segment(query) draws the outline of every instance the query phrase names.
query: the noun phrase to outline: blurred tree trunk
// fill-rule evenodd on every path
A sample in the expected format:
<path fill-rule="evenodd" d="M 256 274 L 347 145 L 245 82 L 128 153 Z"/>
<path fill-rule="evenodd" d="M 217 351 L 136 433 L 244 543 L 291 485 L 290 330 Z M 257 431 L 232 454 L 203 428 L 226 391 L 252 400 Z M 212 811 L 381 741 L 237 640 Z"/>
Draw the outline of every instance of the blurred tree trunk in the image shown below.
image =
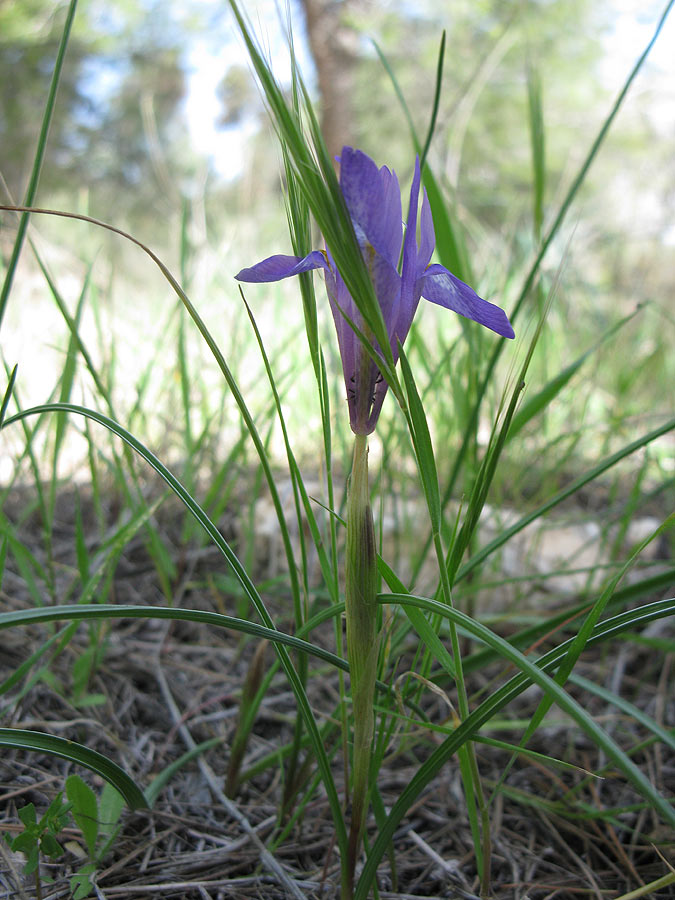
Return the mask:
<path fill-rule="evenodd" d="M 352 104 L 353 88 L 353 69 L 356 58 L 357 34 L 349 24 L 347 12 L 359 0 L 301 0 L 304 11 L 309 45 L 317 71 L 321 105 L 321 125 L 324 138 L 331 156 L 339 154 L 343 146 L 353 143 L 354 133 Z"/>

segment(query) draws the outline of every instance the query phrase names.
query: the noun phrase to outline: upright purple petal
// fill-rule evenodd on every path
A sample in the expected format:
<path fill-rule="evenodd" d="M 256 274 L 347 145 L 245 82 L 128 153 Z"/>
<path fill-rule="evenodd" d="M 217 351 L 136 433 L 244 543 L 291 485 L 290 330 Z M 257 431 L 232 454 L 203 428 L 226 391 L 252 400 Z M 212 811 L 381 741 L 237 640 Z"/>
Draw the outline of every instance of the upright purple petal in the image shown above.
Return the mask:
<path fill-rule="evenodd" d="M 278 281 L 317 268 L 328 268 L 328 263 L 325 254 L 320 251 L 313 251 L 303 258 L 287 255 L 274 255 L 249 268 L 242 269 L 235 277 L 238 281 L 258 283 Z"/>
<path fill-rule="evenodd" d="M 401 288 L 401 277 L 394 266 L 382 256 L 372 252 L 365 255 L 365 263 L 386 325 L 391 339 L 391 328 L 395 325 L 396 313 L 399 303 Z"/>
<path fill-rule="evenodd" d="M 419 276 L 417 261 L 418 254 L 417 239 L 417 215 L 420 181 L 420 170 L 419 157 L 417 157 L 411 185 L 409 207 L 403 248 L 402 271 L 402 294 L 412 296 L 415 284 Z"/>
<path fill-rule="evenodd" d="M 400 294 L 388 322 L 388 328 L 391 346 L 395 362 L 398 357 L 397 344 L 405 341 L 414 317 L 420 299 L 418 253 L 416 234 L 417 226 L 417 215 L 420 181 L 420 172 L 419 159 L 417 157 L 411 185 L 409 205 L 403 248 Z"/>
<path fill-rule="evenodd" d="M 421 279 L 421 290 L 422 296 L 434 303 L 454 311 L 482 325 L 507 338 L 514 338 L 515 334 L 507 316 L 501 308 L 481 298 L 467 285 L 441 265 L 433 264 L 427 268 Z"/>
<path fill-rule="evenodd" d="M 344 146 L 340 158 L 340 186 L 362 250 L 368 243 L 393 266 L 397 266 L 402 236 L 401 204 L 399 183 L 395 173 L 384 167 L 380 169 L 365 153 Z"/>

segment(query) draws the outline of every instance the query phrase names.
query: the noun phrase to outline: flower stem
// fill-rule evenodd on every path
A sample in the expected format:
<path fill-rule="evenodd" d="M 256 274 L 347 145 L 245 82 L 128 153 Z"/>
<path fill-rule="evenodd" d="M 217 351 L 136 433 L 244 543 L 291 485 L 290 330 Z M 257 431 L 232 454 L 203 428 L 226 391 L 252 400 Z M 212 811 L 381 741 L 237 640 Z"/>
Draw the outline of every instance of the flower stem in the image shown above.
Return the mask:
<path fill-rule="evenodd" d="M 345 570 L 346 580 L 345 585 L 347 649 L 349 663 L 354 724 L 353 749 L 352 817 L 350 826 L 348 867 L 349 883 L 343 887 L 343 897 L 352 897 L 354 874 L 367 814 L 368 781 L 374 725 L 373 701 L 378 657 L 377 595 L 378 579 L 373 521 L 369 492 L 367 459 L 368 451 L 366 435 L 357 434 L 355 438 L 353 462 L 347 507 L 347 525 Z"/>

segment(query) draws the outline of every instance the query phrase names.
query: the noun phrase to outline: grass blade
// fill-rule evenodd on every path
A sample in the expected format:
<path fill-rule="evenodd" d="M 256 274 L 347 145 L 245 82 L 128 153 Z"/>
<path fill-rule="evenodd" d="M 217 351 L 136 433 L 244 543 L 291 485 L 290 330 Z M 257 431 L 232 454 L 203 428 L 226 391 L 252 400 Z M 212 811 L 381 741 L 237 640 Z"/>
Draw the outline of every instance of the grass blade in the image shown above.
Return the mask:
<path fill-rule="evenodd" d="M 545 135 L 541 91 L 541 83 L 539 74 L 532 64 L 527 65 L 527 83 L 530 136 L 532 155 L 533 185 L 533 230 L 536 243 L 540 242 L 543 225 L 546 166 L 545 168 Z"/>
<path fill-rule="evenodd" d="M 145 797 L 134 781 L 116 764 L 99 753 L 87 747 L 66 739 L 30 730 L 7 728 L 0 728 L 0 746 L 24 750 L 47 753 L 83 766 L 98 774 L 116 788 L 132 809 L 140 809 L 148 807 Z"/>
<path fill-rule="evenodd" d="M 476 621 L 456 610 L 428 599 L 397 594 L 381 595 L 381 601 L 415 605 L 451 619 L 466 632 L 490 646 L 501 656 L 509 660 L 521 670 L 522 676 L 516 676 L 520 684 L 536 683 L 547 693 L 553 695 L 556 703 L 575 720 L 580 727 L 624 773 L 633 786 L 650 804 L 668 824 L 675 827 L 675 810 L 656 790 L 632 761 L 582 708 L 540 668 L 542 661 L 535 665 L 507 642 Z M 436 749 L 420 768 L 394 805 L 371 850 L 355 891 L 354 900 L 366 900 L 380 860 L 384 854 L 398 824 L 424 788 L 447 761 L 496 711 L 513 697 L 512 684 L 505 686 L 485 701 L 464 720 L 450 737 Z M 675 599 L 660 605 L 660 615 L 670 615 L 675 609 Z"/>
<path fill-rule="evenodd" d="M 506 529 L 469 559 L 457 572 L 456 581 L 463 579 L 492 553 L 529 524 L 542 516 L 564 500 L 614 466 L 621 460 L 675 428 L 675 417 L 658 428 L 644 435 L 607 457 L 542 504 L 536 509 L 523 517 L 512 526 Z"/>
<path fill-rule="evenodd" d="M 71 0 L 63 29 L 52 76 L 37 146 L 30 177 L 24 200 L 24 206 L 29 207 L 34 203 L 45 153 L 51 121 L 53 116 L 57 92 L 77 4 L 77 0 Z M 0 295 L 0 328 L 1 326 L 14 277 L 28 226 L 29 213 L 25 210 L 21 217 L 17 233 Z"/>

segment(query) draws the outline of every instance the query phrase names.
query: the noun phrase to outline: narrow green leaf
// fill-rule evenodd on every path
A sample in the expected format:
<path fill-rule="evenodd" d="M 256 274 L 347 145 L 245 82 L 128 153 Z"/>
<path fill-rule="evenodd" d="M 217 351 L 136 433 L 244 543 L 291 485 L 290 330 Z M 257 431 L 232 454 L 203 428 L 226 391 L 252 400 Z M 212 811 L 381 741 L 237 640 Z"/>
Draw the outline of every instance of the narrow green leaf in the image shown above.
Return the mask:
<path fill-rule="evenodd" d="M 641 553 L 649 543 L 675 523 L 675 512 L 642 542 L 622 568 L 608 582 L 606 586 L 587 614 L 584 621 L 571 642 L 555 676 L 556 683 L 562 687 L 566 682 L 584 649 L 588 643 L 600 618 L 620 581 L 626 573 L 635 563 Z M 552 694 L 546 694 L 541 700 L 530 720 L 520 741 L 520 746 L 525 746 L 536 731 L 554 702 Z M 514 755 L 506 765 L 495 788 L 498 791 L 509 772 L 515 760 Z"/>
<path fill-rule="evenodd" d="M 145 797 L 149 808 L 152 809 L 159 795 L 171 779 L 182 767 L 193 759 L 203 754 L 206 750 L 223 743 L 225 737 L 215 737 L 204 741 L 187 751 L 165 768 L 156 776 L 155 776 L 145 792 Z"/>
<path fill-rule="evenodd" d="M 90 576 L 89 563 L 89 553 L 86 542 L 84 525 L 79 497 L 79 493 L 75 492 L 75 544 L 77 564 L 81 582 L 85 584 L 88 580 Z"/>
<path fill-rule="evenodd" d="M 512 526 L 504 530 L 469 559 L 457 572 L 456 582 L 463 579 L 497 549 L 505 544 L 509 539 L 522 530 L 529 524 L 539 518 L 589 483 L 611 468 L 623 459 L 675 428 L 675 417 L 662 425 L 623 447 L 618 451 L 606 457 L 601 461 L 531 512 L 524 516 Z"/>
<path fill-rule="evenodd" d="M 0 613 L 0 630 L 10 627 L 27 625 L 32 623 L 69 620 L 78 621 L 119 618 L 147 618 L 170 619 L 194 622 L 232 630 L 267 640 L 276 645 L 282 645 L 322 660 L 347 672 L 349 667 L 344 660 L 321 647 L 284 632 L 246 620 L 209 611 L 151 606 L 91 604 L 75 604 L 15 610 Z M 332 608 L 324 610 L 322 616 L 312 620 L 313 627 L 340 611 Z"/>
<path fill-rule="evenodd" d="M 625 575 L 636 562 L 643 551 L 651 542 L 675 524 L 675 513 L 673 513 L 646 538 L 642 541 L 616 575 L 611 578 L 589 612 L 573 640 L 561 665 L 555 675 L 556 682 L 563 686 L 591 637 L 592 633 L 616 588 Z M 532 734 L 554 700 L 549 696 L 543 698 L 537 710 L 532 718 L 532 723 L 525 735 Z"/>
<path fill-rule="evenodd" d="M 62 32 L 47 99 L 31 173 L 24 200 L 24 206 L 31 206 L 35 200 L 56 100 L 57 92 L 77 4 L 77 0 L 70 0 L 68 11 Z M 28 225 L 28 214 L 24 213 L 21 217 L 11 256 L 7 268 L 0 296 L 0 326 L 1 326 Z"/>
<path fill-rule="evenodd" d="M 420 638 L 426 645 L 436 660 L 450 677 L 454 680 L 456 676 L 455 664 L 450 654 L 436 632 L 421 611 L 412 606 L 406 606 L 404 610 L 410 622 Z"/>
<path fill-rule="evenodd" d="M 7 536 L 5 535 L 2 540 L 2 542 L 0 545 L 0 589 L 2 586 L 5 566 L 9 542 Z M 1 688 L 0 693 L 2 693 Z"/>
<path fill-rule="evenodd" d="M 651 39 L 631 71 L 611 109 L 594 140 L 588 153 L 560 206 L 554 221 L 543 239 L 538 252 L 525 278 L 514 307 L 508 318 L 514 323 L 538 276 L 542 262 L 559 231 L 573 202 L 585 179 L 624 101 L 633 82 L 648 56 L 661 31 L 675 0 L 669 0 Z M 461 446 L 443 496 L 442 505 L 444 509 L 452 496 L 462 463 L 465 458 L 477 424 L 481 406 L 496 366 L 507 341 L 501 340 L 495 346 L 476 391 L 472 408 Z M 428 543 L 422 558 L 427 555 Z"/>
<path fill-rule="evenodd" d="M 436 534 L 440 533 L 441 525 L 441 509 L 437 470 L 426 415 L 420 399 L 408 360 L 402 347 L 399 342 L 400 363 L 406 391 L 410 430 L 423 488 L 429 512 L 432 530 Z"/>
<path fill-rule="evenodd" d="M 586 600 L 549 617 L 543 621 L 517 632 L 509 638 L 511 643 L 520 649 L 527 648 L 538 642 L 542 636 L 552 634 L 585 613 L 591 607 L 591 601 Z M 616 591 L 610 601 L 610 605 L 619 606 L 638 599 L 652 596 L 657 592 L 667 589 L 675 582 L 675 569 L 671 568 Z M 485 648 L 464 659 L 465 671 L 480 671 L 497 657 L 490 648 Z M 392 587 L 392 593 L 405 592 Z"/>
<path fill-rule="evenodd" d="M 535 394 L 524 401 L 514 416 L 509 431 L 508 437 L 509 441 L 513 439 L 531 419 L 547 408 L 580 369 L 587 360 L 591 356 L 611 337 L 636 316 L 640 308 L 638 308 L 615 324 L 604 333 L 601 338 L 569 365 L 564 368 Z"/>
<path fill-rule="evenodd" d="M 38 606 L 44 605 L 44 584 L 48 584 L 48 575 L 36 557 L 17 537 L 10 523 L 5 517 L 0 515 L 0 525 L 4 532 L 4 537 L 21 576 L 24 581 L 34 603 Z M 38 584 L 36 577 L 41 581 L 42 585 Z"/>
<path fill-rule="evenodd" d="M 570 681 L 588 692 L 596 695 L 645 727 L 656 737 L 673 751 L 675 751 L 675 734 L 661 725 L 641 709 L 614 692 L 576 673 L 572 672 L 569 677 Z"/>
<path fill-rule="evenodd" d="M 141 790 L 131 778 L 116 764 L 101 754 L 82 745 L 63 738 L 29 730 L 6 728 L 0 728 L 0 745 L 17 749 L 47 753 L 84 766 L 111 783 L 122 795 L 130 807 L 134 809 L 146 808 L 147 804 Z"/>
<path fill-rule="evenodd" d="M 536 243 L 540 242 L 543 225 L 543 217 L 545 186 L 545 135 L 540 76 L 532 64 L 528 64 L 527 69 L 527 81 L 529 124 L 532 159 L 533 181 L 533 229 Z"/>
<path fill-rule="evenodd" d="M 427 193 L 431 209 L 436 239 L 436 248 L 441 262 L 463 281 L 470 283 L 474 281 L 460 223 L 451 213 L 451 206 L 446 203 L 436 180 L 427 162 L 422 171 L 422 181 Z M 424 149 L 421 144 L 415 128 L 410 111 L 397 78 L 386 57 L 377 43 L 373 41 L 375 49 L 385 70 L 389 76 L 407 122 L 414 148 L 425 163 L 429 142 L 435 126 L 436 114 L 436 104 L 434 109 Z M 437 71 L 435 105 L 439 95 L 445 45 L 442 40 Z"/>
<path fill-rule="evenodd" d="M 165 498 L 162 494 L 154 501 L 139 509 L 128 522 L 124 523 L 101 547 L 97 564 L 83 583 L 79 599 L 80 603 L 85 604 L 89 603 L 95 595 L 102 580 L 113 572 L 119 558 L 124 548 L 146 523 L 150 521 Z M 86 562 L 85 570 L 89 570 L 88 556 L 85 549 Z"/>
<path fill-rule="evenodd" d="M 63 636 L 63 631 L 53 635 L 35 651 L 31 655 L 28 659 L 14 669 L 0 686 L 0 696 L 6 693 L 23 679 L 34 665 L 51 647 L 56 642 Z M 18 697 L 12 698 L 15 703 L 22 697 L 39 678 L 39 673 L 20 691 Z M 1 714 L 5 710 L 0 710 Z"/>
<path fill-rule="evenodd" d="M 653 896 L 654 893 L 668 886 L 675 884 L 675 872 L 671 872 L 658 879 L 620 896 L 615 900 L 638 900 L 640 898 Z"/>
<path fill-rule="evenodd" d="M 3 397 L 2 403 L 0 407 L 0 427 L 2 427 L 10 400 L 11 398 L 18 371 L 18 365 L 15 364 L 11 372 L 6 390 Z"/>
<path fill-rule="evenodd" d="M 545 658 L 534 664 L 508 643 L 481 624 L 455 609 L 428 599 L 404 595 L 381 595 L 381 601 L 416 605 L 452 620 L 467 633 L 486 643 L 520 669 L 521 673 L 481 703 L 433 753 L 421 766 L 394 805 L 369 854 L 354 894 L 354 900 L 366 900 L 378 866 L 398 824 L 422 791 L 440 769 L 457 751 L 495 712 L 532 683 L 538 684 L 546 693 L 553 694 L 556 702 L 562 710 L 568 713 L 591 739 L 624 773 L 633 786 L 650 804 L 663 820 L 675 826 L 675 810 L 654 788 L 643 773 L 586 712 L 542 670 Z M 670 615 L 675 607 L 675 600 L 662 604 L 654 604 L 660 615 Z M 599 623 L 598 630 L 605 628 L 605 637 L 609 636 L 606 623 Z M 640 611 L 634 611 L 639 617 Z"/>
<path fill-rule="evenodd" d="M 77 369 L 77 356 L 78 344 L 76 339 L 87 294 L 93 264 L 89 265 L 86 273 L 82 289 L 79 296 L 73 321 L 75 331 L 70 332 L 66 354 L 66 361 L 60 379 L 60 385 L 59 402 L 68 402 L 71 398 L 71 394 Z M 52 492 L 55 488 L 58 460 L 65 435 L 66 419 L 60 416 L 57 420 L 54 442 L 52 466 Z M 52 507 L 55 499 L 52 496 Z"/>
<path fill-rule="evenodd" d="M 426 138 L 420 156 L 420 169 L 424 169 L 428 153 L 435 130 L 440 102 L 441 91 L 446 40 L 446 31 L 443 30 L 439 49 L 434 96 L 431 116 Z"/>

